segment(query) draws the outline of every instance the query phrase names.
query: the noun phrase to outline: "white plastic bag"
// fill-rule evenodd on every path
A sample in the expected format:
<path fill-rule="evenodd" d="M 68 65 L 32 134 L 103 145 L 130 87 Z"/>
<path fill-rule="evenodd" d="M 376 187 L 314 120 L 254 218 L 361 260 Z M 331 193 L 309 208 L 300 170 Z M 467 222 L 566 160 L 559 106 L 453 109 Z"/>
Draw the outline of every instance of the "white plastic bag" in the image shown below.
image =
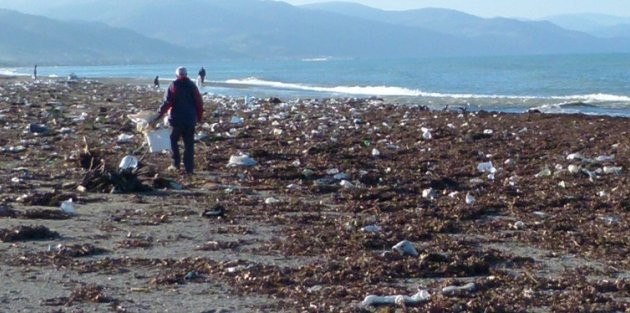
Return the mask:
<path fill-rule="evenodd" d="M 119 165 L 119 169 L 122 171 L 127 170 L 132 170 L 138 167 L 138 159 L 135 157 L 130 155 L 126 155 L 121 161 Z"/>
<path fill-rule="evenodd" d="M 171 150 L 170 135 L 173 129 L 167 128 L 160 128 L 149 131 L 145 133 L 146 140 L 149 147 L 149 151 L 152 153 L 159 152 L 166 150 Z"/>
<path fill-rule="evenodd" d="M 155 111 L 142 111 L 138 113 L 126 116 L 130 119 L 130 120 L 136 124 L 136 128 L 138 131 L 142 131 L 148 126 L 150 122 L 154 120 L 158 115 Z"/>
<path fill-rule="evenodd" d="M 75 208 L 74 210 L 73 201 L 71 197 L 69 200 L 65 201 L 63 201 L 60 207 L 60 210 L 63 212 L 67 214 L 75 214 Z"/>
<path fill-rule="evenodd" d="M 392 247 L 392 251 L 393 250 L 397 252 L 402 256 L 406 255 L 410 255 L 415 257 L 419 255 L 419 254 L 414 246 L 411 242 L 407 240 L 403 240 Z"/>
<path fill-rule="evenodd" d="M 120 134 L 117 138 L 117 143 L 126 143 L 131 142 L 134 136 L 133 135 L 125 134 Z"/>
<path fill-rule="evenodd" d="M 392 304 L 398 304 L 403 303 L 407 305 L 414 305 L 426 301 L 430 299 L 430 294 L 425 290 L 419 290 L 416 294 L 412 296 L 394 295 L 388 296 L 384 296 L 368 295 L 360 304 L 364 307 L 375 305 Z"/>
<path fill-rule="evenodd" d="M 243 155 L 237 155 L 239 156 L 234 155 L 230 157 L 227 167 L 252 167 L 254 166 L 258 163 L 246 154 L 241 154 Z"/>

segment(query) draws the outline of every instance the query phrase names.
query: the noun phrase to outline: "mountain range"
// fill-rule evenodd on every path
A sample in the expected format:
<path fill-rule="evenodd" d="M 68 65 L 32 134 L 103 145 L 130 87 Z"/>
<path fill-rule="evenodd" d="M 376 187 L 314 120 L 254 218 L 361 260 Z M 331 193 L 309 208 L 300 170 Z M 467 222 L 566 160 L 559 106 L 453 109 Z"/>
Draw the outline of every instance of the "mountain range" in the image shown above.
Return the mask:
<path fill-rule="evenodd" d="M 621 37 L 630 38 L 630 17 L 622 17 L 599 14 L 573 14 L 571 15 L 560 15 L 548 17 L 546 19 L 564 28 L 574 30 L 581 31 L 595 36 L 612 38 L 617 37 Z"/>
<path fill-rule="evenodd" d="M 391 58 L 437 56 L 590 53 L 630 52 L 630 39 L 561 27 L 549 21 L 527 21 L 504 18 L 482 18 L 457 11 L 435 8 L 401 11 L 386 11 L 352 3 L 334 2 L 301 6 L 293 6 L 283 2 L 258 0 L 138 0 L 122 2 L 113 0 L 68 0 L 46 1 L 35 6 L 12 0 L 0 0 L 0 7 L 19 11 L 0 10 L 0 64 L 92 64 L 182 62 L 214 58 L 260 58 L 273 59 L 327 57 L 350 58 Z"/>
<path fill-rule="evenodd" d="M 129 30 L 112 27 L 102 23 L 80 21 L 68 22 L 62 22 L 44 17 L 24 14 L 8 10 L 0 9 L 0 64 L 28 64 L 32 63 L 53 64 L 97 64 L 165 62 L 172 58 L 172 55 L 182 50 L 178 47 L 159 40 L 146 37 Z M 199 56 L 189 52 L 186 57 L 193 59 Z"/>

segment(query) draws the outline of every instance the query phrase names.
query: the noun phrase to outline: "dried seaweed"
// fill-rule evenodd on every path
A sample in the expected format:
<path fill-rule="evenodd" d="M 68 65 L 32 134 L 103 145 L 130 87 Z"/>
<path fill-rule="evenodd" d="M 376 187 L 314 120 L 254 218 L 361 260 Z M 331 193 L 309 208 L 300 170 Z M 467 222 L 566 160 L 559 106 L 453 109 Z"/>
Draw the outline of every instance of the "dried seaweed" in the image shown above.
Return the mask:
<path fill-rule="evenodd" d="M 40 226 L 18 226 L 11 229 L 0 229 L 0 241 L 3 242 L 29 241 L 34 240 L 46 240 L 58 238 L 60 235 L 56 232 L 49 230 L 47 227 L 39 225 Z"/>
<path fill-rule="evenodd" d="M 49 306 L 71 306 L 76 303 L 113 303 L 118 301 L 107 296 L 103 293 L 104 287 L 93 284 L 88 285 L 82 285 L 78 287 L 73 290 L 69 297 L 65 297 L 48 299 L 44 300 L 42 304 Z"/>

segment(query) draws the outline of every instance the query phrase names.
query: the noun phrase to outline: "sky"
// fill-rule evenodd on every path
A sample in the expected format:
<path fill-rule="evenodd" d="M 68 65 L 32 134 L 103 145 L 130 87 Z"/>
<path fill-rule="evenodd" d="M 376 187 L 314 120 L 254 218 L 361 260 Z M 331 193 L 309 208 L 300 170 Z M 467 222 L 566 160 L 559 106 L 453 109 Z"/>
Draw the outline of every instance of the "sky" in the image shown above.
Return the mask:
<path fill-rule="evenodd" d="M 389 10 L 396 10 L 415 9 L 427 7 L 437 7 L 457 10 L 483 17 L 495 17 L 500 16 L 504 17 L 539 18 L 562 14 L 587 13 L 595 13 L 622 16 L 630 16 L 630 0 L 341 0 L 343 1 L 354 2 L 378 8 Z M 294 5 L 321 2 L 328 2 L 323 0 L 281 0 Z"/>

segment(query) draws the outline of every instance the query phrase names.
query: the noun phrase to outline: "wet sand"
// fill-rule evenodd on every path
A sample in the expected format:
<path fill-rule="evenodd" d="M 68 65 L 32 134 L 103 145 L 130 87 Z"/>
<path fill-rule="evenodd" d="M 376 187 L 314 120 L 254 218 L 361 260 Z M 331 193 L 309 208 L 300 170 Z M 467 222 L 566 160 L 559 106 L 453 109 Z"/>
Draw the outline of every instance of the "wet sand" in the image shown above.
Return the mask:
<path fill-rule="evenodd" d="M 628 312 L 630 308 L 630 204 L 628 119 L 579 115 L 507 114 L 487 112 L 433 111 L 384 103 L 378 99 L 318 99 L 287 103 L 273 99 L 251 99 L 246 107 L 242 100 L 204 96 L 206 113 L 196 146 L 196 174 L 191 178 L 167 171 L 168 154 L 150 154 L 127 114 L 159 107 L 162 92 L 150 88 L 151 82 L 120 80 L 40 80 L 0 77 L 0 278 L 0 312 L 403 312 L 402 304 L 375 307 L 360 305 L 367 295 L 414 295 L 420 288 L 429 291 L 430 299 L 405 307 L 408 312 Z M 115 171 L 121 159 L 130 153 L 141 159 L 141 167 L 134 175 L 149 191 L 111 194 L 112 185 L 88 184 Z M 230 157 L 243 152 L 258 163 L 253 167 L 227 167 Z M 391 248 L 405 239 L 412 243 L 418 255 L 402 255 Z M 75 215 L 58 214 L 61 201 L 73 198 Z M 474 283 L 472 288 L 444 293 L 443 288 Z M 222 206 L 226 212 L 217 218 L 208 212 Z M 130 141 L 117 142 L 120 134 L 134 135 Z M 243 119 L 243 124 L 231 124 L 234 115 Z"/>

